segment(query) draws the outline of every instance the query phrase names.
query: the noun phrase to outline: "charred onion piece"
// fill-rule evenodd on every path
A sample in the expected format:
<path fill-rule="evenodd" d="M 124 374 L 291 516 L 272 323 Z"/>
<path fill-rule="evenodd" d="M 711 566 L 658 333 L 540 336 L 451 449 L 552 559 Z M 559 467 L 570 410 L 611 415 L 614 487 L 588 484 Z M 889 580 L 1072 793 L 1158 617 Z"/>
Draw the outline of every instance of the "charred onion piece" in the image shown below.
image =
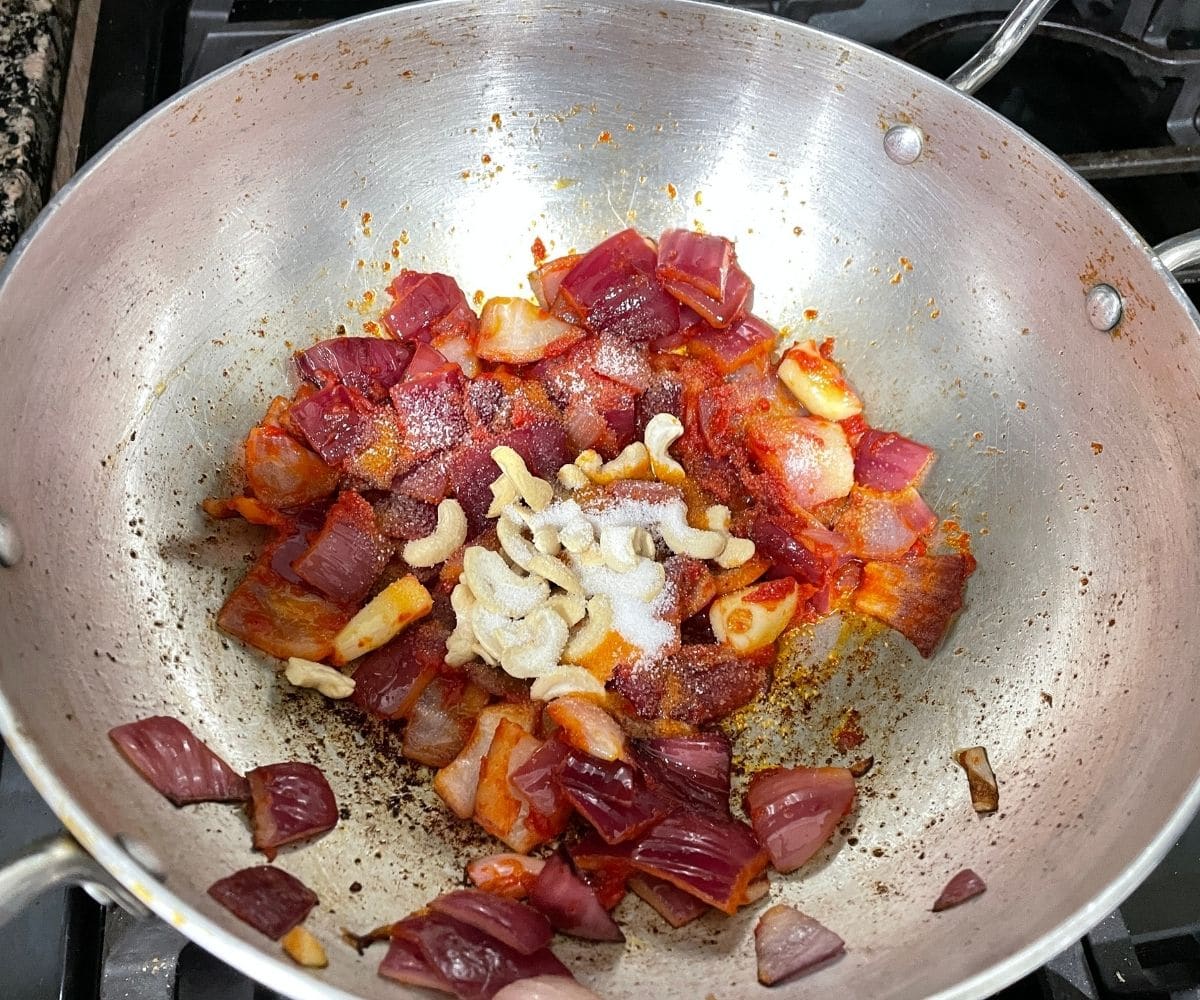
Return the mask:
<path fill-rule="evenodd" d="M 442 895 L 429 904 L 431 910 L 485 932 L 523 955 L 530 955 L 549 945 L 554 933 L 545 916 L 538 910 L 512 899 L 475 889 L 461 889 Z"/>
<path fill-rule="evenodd" d="M 250 813 L 254 847 L 264 853 L 270 861 L 274 858 L 278 847 L 325 833 L 337 824 L 338 811 L 333 792 L 319 768 L 307 763 L 288 762 L 260 767 L 247 773 L 251 797 Z"/>
<path fill-rule="evenodd" d="M 995 812 L 999 805 L 999 792 L 997 782 L 989 761 L 986 748 L 982 746 L 956 750 L 952 757 L 966 772 L 973 807 L 977 813 L 983 814 Z"/>
<path fill-rule="evenodd" d="M 298 879 L 281 869 L 268 865 L 243 869 L 214 883 L 207 891 L 210 896 L 244 922 L 270 937 L 276 940 L 301 923 L 318 901 L 318 897 Z"/>
<path fill-rule="evenodd" d="M 155 789 L 177 806 L 204 801 L 244 801 L 250 796 L 248 783 L 205 744 L 183 723 L 173 717 L 154 716 L 113 728 L 108 735 L 121 754 Z"/>
<path fill-rule="evenodd" d="M 937 912 L 957 906 L 983 893 L 986 889 L 986 884 L 973 870 L 966 868 L 957 873 L 947 884 L 932 906 L 932 911 Z"/>
<path fill-rule="evenodd" d="M 771 986 L 796 975 L 807 972 L 844 952 L 844 942 L 839 936 L 811 917 L 787 905 L 777 904 L 762 914 L 755 928 L 755 946 L 760 984 Z"/>
<path fill-rule="evenodd" d="M 557 930 L 575 937 L 591 940 L 622 943 L 625 939 L 623 932 L 603 906 L 592 889 L 572 869 L 569 863 L 559 855 L 554 855 L 547 860 L 531 891 L 530 903 L 544 914 Z"/>
<path fill-rule="evenodd" d="M 871 770 L 875 762 L 873 755 L 855 760 L 847 768 L 856 780 L 863 777 Z"/>

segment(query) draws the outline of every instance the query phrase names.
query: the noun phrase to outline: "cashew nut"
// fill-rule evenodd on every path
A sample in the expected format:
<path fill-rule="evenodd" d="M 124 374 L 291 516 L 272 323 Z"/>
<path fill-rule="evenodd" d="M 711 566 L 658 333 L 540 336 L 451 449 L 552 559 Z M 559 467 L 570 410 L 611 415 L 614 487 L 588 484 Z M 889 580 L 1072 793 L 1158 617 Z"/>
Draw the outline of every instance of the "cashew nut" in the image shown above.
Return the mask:
<path fill-rule="evenodd" d="M 557 555 L 561 549 L 558 531 L 554 527 L 547 526 L 534 530 L 533 535 L 533 545 L 541 553 L 552 556 Z"/>
<path fill-rule="evenodd" d="M 450 596 L 451 605 L 459 620 L 470 615 L 477 603 L 468 585 L 460 580 L 453 589 Z"/>
<path fill-rule="evenodd" d="M 466 541 L 468 526 L 464 511 L 458 501 L 448 497 L 440 502 L 437 509 L 437 526 L 429 536 L 408 541 L 403 548 L 404 561 L 414 568 L 428 568 L 443 562 Z"/>
<path fill-rule="evenodd" d="M 543 605 L 514 625 L 509 634 L 520 641 L 507 644 L 501 653 L 500 662 L 502 668 L 511 676 L 521 678 L 541 677 L 555 669 L 568 639 L 568 626 L 555 610 Z"/>
<path fill-rule="evenodd" d="M 584 567 L 597 567 L 605 565 L 605 559 L 598 543 L 593 542 L 576 555 L 579 564 Z"/>
<path fill-rule="evenodd" d="M 748 539 L 729 536 L 723 549 L 716 559 L 717 564 L 724 569 L 731 569 L 741 566 L 755 555 L 755 544 L 752 540 Z"/>
<path fill-rule="evenodd" d="M 648 530 L 639 526 L 634 530 L 633 548 L 638 555 L 648 559 L 657 559 L 657 547 L 653 536 Z"/>
<path fill-rule="evenodd" d="M 331 667 L 324 664 L 297 657 L 290 657 L 287 662 L 285 673 L 287 680 L 296 687 L 315 689 L 323 695 L 332 699 L 341 699 L 351 696 L 356 686 L 352 678 Z"/>
<path fill-rule="evenodd" d="M 480 656 L 492 665 L 498 662 L 505 644 L 506 632 L 513 623 L 507 616 L 493 612 L 480 603 L 472 610 L 469 621 Z"/>
<path fill-rule="evenodd" d="M 540 512 L 546 508 L 554 499 L 553 487 L 547 482 L 532 475 L 520 455 L 510 447 L 501 445 L 491 450 L 491 457 L 512 483 L 521 497 L 532 510 Z"/>
<path fill-rule="evenodd" d="M 489 487 L 493 497 L 486 516 L 490 518 L 499 517 L 506 508 L 517 501 L 519 497 L 516 487 L 506 474 L 502 473 Z"/>
<path fill-rule="evenodd" d="M 470 626 L 470 618 L 463 618 L 447 638 L 446 647 L 445 662 L 451 666 L 461 666 L 477 657 L 477 645 L 473 631 Z"/>
<path fill-rule="evenodd" d="M 664 507 L 665 515 L 660 521 L 658 527 L 664 541 L 673 552 L 704 560 L 716 558 L 725 547 L 726 536 L 718 532 L 692 528 L 686 521 L 686 510 L 682 502 L 675 502 Z"/>
<path fill-rule="evenodd" d="M 604 485 L 617 481 L 644 478 L 650 473 L 650 456 L 645 444 L 636 440 L 622 450 L 615 458 L 601 466 L 592 476 L 593 482 Z"/>
<path fill-rule="evenodd" d="M 567 523 L 559 532 L 559 539 L 563 547 L 569 552 L 575 554 L 583 553 L 594 542 L 594 532 L 591 524 L 586 519 L 579 517 Z"/>
<path fill-rule="evenodd" d="M 652 601 L 661 593 L 665 586 L 666 576 L 665 568 L 663 564 L 651 559 L 641 559 L 634 572 L 630 574 L 630 587 L 635 589 L 632 594 L 638 599 L 648 603 Z"/>
<path fill-rule="evenodd" d="M 707 508 L 705 514 L 705 524 L 708 530 L 729 533 L 731 517 L 730 509 L 724 505 L 712 505 Z"/>
<path fill-rule="evenodd" d="M 568 641 L 562 655 L 564 660 L 576 663 L 595 651 L 606 639 L 611 630 L 613 617 L 611 603 L 605 595 L 597 594 L 587 601 L 587 616 Z"/>
<path fill-rule="evenodd" d="M 605 565 L 616 572 L 625 573 L 637 568 L 640 558 L 634 547 L 634 534 L 637 529 L 634 525 L 608 525 L 601 528 L 599 546 Z"/>
<path fill-rule="evenodd" d="M 586 614 L 586 601 L 581 594 L 554 593 L 547 602 L 547 606 L 553 608 L 566 623 L 570 627 L 580 623 Z"/>
<path fill-rule="evenodd" d="M 566 489 L 573 492 L 590 485 L 591 481 L 584 470 L 575 463 L 561 466 L 557 475 L 558 482 Z"/>
<path fill-rule="evenodd" d="M 601 455 L 594 450 L 589 449 L 580 453 L 575 460 L 574 465 L 588 477 L 589 483 L 595 480 L 604 463 Z"/>
<path fill-rule="evenodd" d="M 536 576 L 522 576 L 513 571 L 499 554 L 479 546 L 471 546 L 464 554 L 462 577 L 479 603 L 490 611 L 514 617 L 523 617 L 548 598 L 549 588 L 545 580 Z"/>
<path fill-rule="evenodd" d="M 571 594 L 582 594 L 582 588 L 579 578 L 573 570 L 555 557 L 542 553 L 536 553 L 527 570 L 532 574 L 541 577 Z"/>
<path fill-rule="evenodd" d="M 683 481 L 686 475 L 684 468 L 668 454 L 668 449 L 684 432 L 683 425 L 677 417 L 668 413 L 659 413 L 648 422 L 643 437 L 649 456 L 650 467 L 655 477 L 663 482 L 678 483 Z"/>
<path fill-rule="evenodd" d="M 528 570 L 530 565 L 538 554 L 530 542 L 525 538 L 521 527 L 515 518 L 506 513 L 500 516 L 496 522 L 497 537 L 503 551 L 513 563 L 523 569 Z"/>
<path fill-rule="evenodd" d="M 576 694 L 604 696 L 605 692 L 604 686 L 597 678 L 584 668 L 576 666 L 560 666 L 552 672 L 536 679 L 531 686 L 530 693 L 532 699 L 547 702 L 566 695 Z"/>

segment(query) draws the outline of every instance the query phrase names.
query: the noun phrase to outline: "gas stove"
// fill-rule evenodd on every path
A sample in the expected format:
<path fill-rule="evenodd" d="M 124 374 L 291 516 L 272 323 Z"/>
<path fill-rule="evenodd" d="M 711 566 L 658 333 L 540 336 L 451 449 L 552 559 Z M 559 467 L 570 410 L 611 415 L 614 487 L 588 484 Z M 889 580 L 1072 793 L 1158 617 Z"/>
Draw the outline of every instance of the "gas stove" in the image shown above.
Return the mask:
<path fill-rule="evenodd" d="M 1061 0 L 1016 57 L 977 96 L 1064 157 L 1152 243 L 1200 226 L 1200 3 L 1195 0 Z M 257 49 L 318 25 L 388 5 L 373 0 L 89 0 L 99 11 L 83 113 L 68 140 L 81 166 L 134 119 L 194 80 Z M 104 909 L 79 890 L 47 894 L 0 934 L 0 996 L 17 1000 L 271 1000 L 276 996 L 203 952 L 164 923 L 133 920 L 117 909 Z M 999 994 L 1005 1000 L 1200 1000 L 1200 821 L 1124 905 L 1046 966 Z M 1012 4 L 1001 0 L 765 0 L 732 4 L 803 22 L 872 45 L 943 77 L 957 67 L 991 34 Z M 58 825 L 9 756 L 0 757 L 0 859 Z M 1199 270 L 1181 276 L 1190 295 L 1200 304 Z"/>

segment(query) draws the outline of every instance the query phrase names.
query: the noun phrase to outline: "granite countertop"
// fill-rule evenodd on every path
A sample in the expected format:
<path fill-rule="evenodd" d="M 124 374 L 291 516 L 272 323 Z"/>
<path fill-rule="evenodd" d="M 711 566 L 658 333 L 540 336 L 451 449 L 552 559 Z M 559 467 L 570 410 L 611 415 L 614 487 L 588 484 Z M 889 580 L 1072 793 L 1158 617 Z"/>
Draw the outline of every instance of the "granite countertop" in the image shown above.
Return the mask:
<path fill-rule="evenodd" d="M 38 213 L 48 191 L 59 125 L 64 79 L 69 58 L 77 0 L 0 0 L 0 264 Z"/>

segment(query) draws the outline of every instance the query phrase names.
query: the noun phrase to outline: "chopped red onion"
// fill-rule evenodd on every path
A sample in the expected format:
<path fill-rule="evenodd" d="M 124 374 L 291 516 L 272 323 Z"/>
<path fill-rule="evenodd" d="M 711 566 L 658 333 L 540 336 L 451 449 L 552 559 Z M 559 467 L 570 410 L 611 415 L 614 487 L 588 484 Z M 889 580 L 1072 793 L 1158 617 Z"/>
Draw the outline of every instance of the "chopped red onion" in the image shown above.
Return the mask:
<path fill-rule="evenodd" d="M 449 982 L 425 960 L 419 947 L 413 942 L 404 938 L 392 938 L 387 952 L 378 969 L 378 975 L 406 985 L 411 985 L 448 993 L 454 992 Z"/>
<path fill-rule="evenodd" d="M 718 643 L 683 645 L 675 652 L 663 654 L 655 663 L 643 661 L 635 665 L 619 664 L 610 680 L 610 687 L 629 701 L 632 712 L 640 718 L 651 720 L 665 718 L 696 725 L 703 725 L 722 718 L 752 701 L 768 686 L 773 657 L 769 648 L 761 655 L 739 656 L 729 646 Z"/>
<path fill-rule="evenodd" d="M 258 767 L 247 773 L 251 799 L 250 814 L 255 849 L 261 850 L 269 860 L 274 858 L 278 847 L 317 836 L 332 829 L 338 821 L 338 810 L 333 792 L 320 769 L 313 765 L 300 762 L 286 762 Z"/>
<path fill-rule="evenodd" d="M 825 844 L 841 820 L 851 809 L 855 794 L 854 778 L 846 768 L 821 767 L 774 768 L 756 773 L 751 779 L 746 796 L 747 811 L 756 836 L 770 854 L 773 866 L 780 872 L 790 872 L 803 865 Z"/>
<path fill-rule="evenodd" d="M 724 816 L 728 816 L 731 779 L 731 741 L 722 733 L 714 731 L 688 737 L 655 738 L 634 743 L 634 756 L 651 789 L 661 796 L 665 796 L 690 807 Z"/>
<path fill-rule="evenodd" d="M 914 488 L 907 488 L 895 493 L 886 493 L 857 486 L 851 492 L 849 501 L 833 527 L 848 541 L 851 554 L 864 559 L 888 560 L 897 559 L 910 549 L 917 538 L 933 530 L 938 519 Z"/>
<path fill-rule="evenodd" d="M 580 259 L 562 281 L 554 306 L 554 312 L 570 322 L 582 322 L 590 331 L 636 341 L 648 341 L 675 331 L 678 326 L 678 303 L 668 295 L 655 277 L 656 253 L 636 231 L 629 229 L 616 234 L 598 245 Z"/>
<path fill-rule="evenodd" d="M 825 580 L 826 563 L 800 539 L 794 536 L 780 520 L 763 513 L 757 513 L 747 529 L 747 536 L 755 543 L 756 551 L 771 560 L 773 568 L 778 574 L 796 577 L 800 582 L 818 586 Z"/>
<path fill-rule="evenodd" d="M 649 905 L 674 928 L 682 927 L 701 916 L 710 909 L 709 905 L 667 881 L 645 874 L 638 874 L 629 879 L 629 888 Z"/>
<path fill-rule="evenodd" d="M 864 564 L 860 583 L 853 596 L 854 610 L 879 619 L 909 639 L 924 658 L 929 658 L 945 635 L 952 619 L 962 605 L 967 579 L 976 567 L 971 555 L 954 553 L 934 556 L 909 556 L 900 563 L 870 561 Z"/>
<path fill-rule="evenodd" d="M 763 471 L 764 499 L 784 507 L 796 517 L 803 518 L 814 508 L 824 503 L 847 496 L 853 485 L 853 454 L 844 430 L 839 424 L 812 416 L 768 415 L 746 421 L 746 443 Z"/>
<path fill-rule="evenodd" d="M 986 884 L 973 870 L 966 868 L 957 873 L 947 884 L 932 907 L 932 912 L 939 912 L 959 905 L 983 893 L 986 889 Z"/>
<path fill-rule="evenodd" d="M 619 927 L 598 899 L 595 893 L 572 869 L 568 862 L 556 853 L 547 860 L 530 893 L 530 903 L 545 915 L 557 930 L 575 937 L 599 941 L 622 942 L 626 939 Z"/>
<path fill-rule="evenodd" d="M 420 502 L 435 505 L 447 497 L 449 467 L 451 452 L 444 452 L 429 457 L 415 466 L 412 470 L 397 477 L 392 487 L 396 493 Z"/>
<path fill-rule="evenodd" d="M 438 771 L 433 780 L 433 788 L 455 815 L 463 819 L 470 819 L 475 811 L 476 797 L 481 776 L 481 766 L 484 756 L 488 754 L 497 730 L 503 720 L 507 719 L 526 732 L 533 730 L 535 713 L 532 705 L 527 702 L 522 704 L 504 703 L 485 707 L 478 715 L 467 743 L 452 762 Z"/>
<path fill-rule="evenodd" d="M 378 528 L 372 506 L 361 496 L 350 489 L 342 492 L 328 512 L 324 525 L 307 550 L 293 562 L 293 569 L 307 583 L 335 601 L 353 603 L 361 601 L 375 583 L 391 556 L 391 544 Z"/>
<path fill-rule="evenodd" d="M 330 466 L 340 467 L 369 440 L 372 430 L 372 417 L 376 409 L 365 396 L 349 386 L 335 384 L 322 389 L 293 404 L 289 411 L 289 419 L 302 433 L 312 449 Z"/>
<path fill-rule="evenodd" d="M 755 946 L 758 968 L 758 979 L 763 985 L 770 986 L 810 970 L 844 953 L 845 945 L 841 938 L 816 920 L 785 904 L 777 904 L 762 914 L 755 928 Z"/>
<path fill-rule="evenodd" d="M 440 671 L 445 655 L 445 642 L 449 628 L 434 619 L 425 619 L 402 632 L 389 642 L 358 660 L 354 673 L 355 688 L 351 698 L 354 703 L 375 717 L 390 720 L 406 718 L 426 687 Z"/>
<path fill-rule="evenodd" d="M 566 755 L 558 771 L 558 780 L 565 794 L 583 818 L 609 843 L 618 843 L 636 836 L 666 814 L 666 804 L 636 780 L 632 768 L 616 762 L 607 762 L 573 751 Z"/>
<path fill-rule="evenodd" d="M 467 876 L 473 884 L 482 890 L 515 899 L 526 898 L 545 864 L 544 859 L 511 853 L 501 853 L 474 860 L 468 863 L 466 870 Z"/>
<path fill-rule="evenodd" d="M 935 456 L 933 450 L 896 433 L 867 429 L 860 437 L 855 447 L 855 480 L 861 485 L 884 491 L 895 491 L 919 484 L 933 462 Z"/>
<path fill-rule="evenodd" d="M 662 281 L 663 289 L 682 305 L 691 308 L 710 326 L 725 329 L 750 312 L 753 306 L 753 283 L 745 272 L 734 262 L 730 265 L 723 298 L 719 300 L 682 281 L 668 278 Z"/>
<path fill-rule="evenodd" d="M 550 815 L 560 813 L 565 805 L 569 811 L 570 805 L 558 780 L 558 773 L 571 748 L 561 740 L 553 735 L 510 775 L 510 782 L 518 794 L 528 802 L 532 809 L 541 814 Z"/>
<path fill-rule="evenodd" d="M 743 899 L 747 887 L 766 867 L 768 856 L 746 824 L 735 820 L 725 820 L 697 813 L 678 812 L 660 822 L 636 844 L 630 857 L 635 868 L 668 881 L 687 892 L 729 914 L 735 913 Z"/>
<path fill-rule="evenodd" d="M 723 330 L 708 329 L 689 340 L 689 350 L 698 356 L 706 358 L 713 362 L 721 373 L 728 375 L 755 361 L 763 361 L 769 357 L 778 337 L 778 332 L 768 324 L 754 316 L 750 316 L 735 325 Z"/>
<path fill-rule="evenodd" d="M 563 280 L 579 261 L 582 255 L 567 255 L 544 263 L 538 266 L 536 270 L 529 273 L 528 278 L 531 289 L 542 308 L 551 309 L 556 299 Z"/>
<path fill-rule="evenodd" d="M 467 437 L 468 426 L 464 408 L 465 393 L 462 373 L 456 366 L 450 365 L 445 368 L 414 378 L 408 378 L 391 388 L 390 395 L 405 450 L 418 460 L 436 452 L 455 446 Z"/>
<path fill-rule="evenodd" d="M 661 280 L 677 280 L 719 301 L 724 297 L 730 269 L 734 259 L 733 245 L 727 238 L 681 229 L 664 231 L 659 240 L 656 273 Z"/>
<path fill-rule="evenodd" d="M 540 976 L 515 982 L 505 987 L 495 994 L 493 1000 L 603 1000 L 599 996 L 576 981 L 559 976 Z"/>
<path fill-rule="evenodd" d="M 298 879 L 281 869 L 268 865 L 263 865 L 243 869 L 214 883 L 207 891 L 210 896 L 244 922 L 273 939 L 277 940 L 303 921 L 318 901 L 318 897 Z"/>
<path fill-rule="evenodd" d="M 325 340 L 295 355 L 297 369 L 302 378 L 318 386 L 338 382 L 352 387 L 364 395 L 377 401 L 386 398 L 386 391 L 402 378 L 413 353 L 413 345 L 403 341 L 364 336 L 360 337 L 338 337 Z"/>
<path fill-rule="evenodd" d="M 548 946 L 553 936 L 553 931 L 545 916 L 539 911 L 516 900 L 476 889 L 460 889 L 442 895 L 429 904 L 431 910 L 483 931 L 523 955 L 528 955 Z"/>
<path fill-rule="evenodd" d="M 461 674 L 441 674 L 426 685 L 410 710 L 402 744 L 402 751 L 405 757 L 433 767 L 445 767 L 461 752 L 474 726 L 476 716 L 488 701 L 487 693 L 470 682 Z"/>
<path fill-rule="evenodd" d="M 570 972 L 547 947 L 529 955 L 523 955 L 484 932 L 446 916 L 433 915 L 408 918 L 395 925 L 394 936 L 416 944 L 424 961 L 439 973 L 461 1000 L 487 1000 L 508 984 L 523 979 L 546 975 L 571 976 Z"/>
<path fill-rule="evenodd" d="M 566 696 L 555 699 L 546 707 L 546 714 L 559 727 L 557 733 L 560 738 L 582 753 L 599 760 L 610 762 L 629 758 L 625 731 L 607 711 L 595 702 L 581 696 Z"/>
<path fill-rule="evenodd" d="M 415 499 L 402 493 L 392 493 L 373 504 L 377 523 L 382 533 L 390 538 L 405 541 L 423 538 L 436 531 L 437 505 Z"/>
<path fill-rule="evenodd" d="M 336 489 L 341 475 L 321 459 L 318 455 L 281 429 L 270 427 L 257 427 L 251 430 L 244 444 L 246 482 L 254 496 L 271 508 L 288 509 L 302 506 L 324 498 Z"/>
<path fill-rule="evenodd" d="M 442 378 L 453 378 L 453 364 L 435 348 L 425 342 L 419 342 L 415 344 L 413 356 L 406 370 L 405 379 L 414 381 L 425 380 L 431 375 L 437 375 Z"/>
<path fill-rule="evenodd" d="M 153 716 L 110 729 L 109 736 L 123 757 L 160 793 L 177 806 L 204 801 L 245 801 L 250 795 L 248 783 L 204 743 L 182 722 L 169 716 Z"/>
<path fill-rule="evenodd" d="M 683 380 L 673 372 L 654 372 L 645 391 L 638 398 L 635 409 L 636 416 L 635 435 L 640 438 L 644 433 L 646 426 L 653 417 L 660 413 L 667 413 L 682 419 L 684 411 L 683 406 Z"/>
<path fill-rule="evenodd" d="M 383 324 L 395 337 L 429 342 L 434 336 L 444 336 L 451 331 L 461 329 L 473 334 L 476 319 L 461 289 L 452 277 L 438 273 L 423 273 L 403 269 L 388 288 L 395 302 L 382 316 Z"/>

